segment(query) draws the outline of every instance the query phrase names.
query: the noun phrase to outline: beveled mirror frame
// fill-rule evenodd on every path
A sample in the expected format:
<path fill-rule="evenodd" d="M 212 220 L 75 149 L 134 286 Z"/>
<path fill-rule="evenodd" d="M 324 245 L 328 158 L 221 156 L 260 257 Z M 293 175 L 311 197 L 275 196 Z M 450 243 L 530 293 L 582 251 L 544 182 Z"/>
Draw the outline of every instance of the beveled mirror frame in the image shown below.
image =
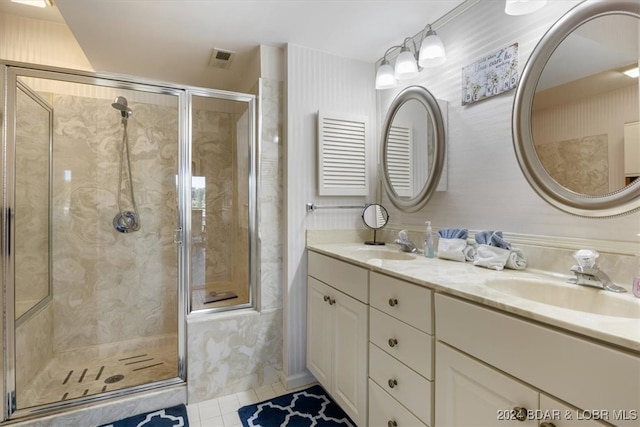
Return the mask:
<path fill-rule="evenodd" d="M 612 217 L 627 214 L 640 209 L 640 179 L 619 190 L 602 196 L 592 196 L 576 193 L 558 184 L 547 172 L 537 155 L 532 135 L 531 122 L 532 107 L 537 85 L 548 60 L 561 42 L 573 31 L 581 25 L 596 18 L 609 15 L 620 14 L 640 18 L 640 3 L 636 0 L 617 1 L 609 0 L 582 2 L 562 16 L 547 32 L 536 46 L 524 68 L 514 101 L 512 120 L 512 131 L 515 154 L 523 174 L 534 190 L 546 201 L 556 208 L 577 216 L 599 218 Z"/>
<path fill-rule="evenodd" d="M 392 102 L 387 113 L 383 127 L 381 146 L 381 156 L 383 176 L 383 183 L 387 196 L 395 207 L 405 212 L 415 212 L 424 207 L 437 188 L 444 166 L 446 146 L 444 123 L 441 110 L 435 97 L 425 88 L 421 86 L 409 86 L 401 91 Z M 387 159 L 387 141 L 393 120 L 401 107 L 410 100 L 416 100 L 426 108 L 427 116 L 424 120 L 429 120 L 433 126 L 435 140 L 433 146 L 433 165 L 430 170 L 425 184 L 417 195 L 412 198 L 400 197 L 392 186 L 389 174 Z"/>

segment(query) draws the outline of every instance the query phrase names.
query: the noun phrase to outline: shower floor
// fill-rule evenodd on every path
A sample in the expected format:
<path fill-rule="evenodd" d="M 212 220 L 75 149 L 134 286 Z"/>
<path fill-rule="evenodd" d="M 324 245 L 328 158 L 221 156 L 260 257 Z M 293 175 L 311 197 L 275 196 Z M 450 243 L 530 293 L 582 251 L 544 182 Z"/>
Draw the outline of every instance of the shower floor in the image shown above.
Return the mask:
<path fill-rule="evenodd" d="M 146 339 L 142 345 L 131 342 L 100 346 L 60 353 L 54 357 L 23 392 L 17 390 L 16 406 L 20 409 L 51 403 L 65 401 L 85 396 L 89 396 L 171 378 L 178 377 L 177 360 L 177 340 L 175 336 L 172 338 L 164 338 L 157 342 L 150 343 Z"/>

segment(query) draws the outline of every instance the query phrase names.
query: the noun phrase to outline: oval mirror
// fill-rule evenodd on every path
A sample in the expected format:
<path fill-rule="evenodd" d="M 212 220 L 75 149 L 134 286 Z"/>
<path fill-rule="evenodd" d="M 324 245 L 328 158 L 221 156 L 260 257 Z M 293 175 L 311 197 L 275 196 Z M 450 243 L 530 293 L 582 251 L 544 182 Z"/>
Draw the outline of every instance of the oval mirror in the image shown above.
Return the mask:
<path fill-rule="evenodd" d="M 363 209 L 362 216 L 362 220 L 367 227 L 374 230 L 374 237 L 372 241 L 366 241 L 365 244 L 372 245 L 384 245 L 385 243 L 376 240 L 376 236 L 377 230 L 381 229 L 389 222 L 389 216 L 387 210 L 381 204 L 369 204 Z"/>
<path fill-rule="evenodd" d="M 444 166 L 445 150 L 445 134 L 442 114 L 436 98 L 426 89 L 420 86 L 410 86 L 398 94 L 391 104 L 383 125 L 382 144 L 383 183 L 387 195 L 394 206 L 406 212 L 416 212 L 426 204 L 436 189 Z"/>
<path fill-rule="evenodd" d="M 569 213 L 586 217 L 607 217 L 625 214 L 640 209 L 640 142 L 638 126 L 640 108 L 638 78 L 626 75 L 627 70 L 637 69 L 640 55 L 640 4 L 637 0 L 627 1 L 584 2 L 572 9 L 551 27 L 534 50 L 524 69 L 515 97 L 512 123 L 514 146 L 518 162 L 528 182 L 541 197 L 555 207 Z"/>

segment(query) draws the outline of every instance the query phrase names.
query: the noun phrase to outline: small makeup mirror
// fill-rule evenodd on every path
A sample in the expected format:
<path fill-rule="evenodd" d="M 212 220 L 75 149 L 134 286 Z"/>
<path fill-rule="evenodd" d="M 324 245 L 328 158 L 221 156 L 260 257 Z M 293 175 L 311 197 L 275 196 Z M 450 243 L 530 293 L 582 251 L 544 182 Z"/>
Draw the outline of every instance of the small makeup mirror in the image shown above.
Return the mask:
<path fill-rule="evenodd" d="M 363 221 L 366 226 L 374 231 L 373 240 L 371 241 L 365 241 L 364 243 L 368 245 L 384 245 L 386 243 L 376 240 L 376 236 L 377 230 L 381 229 L 389 222 L 389 215 L 386 209 L 381 204 L 369 204 L 363 209 L 362 218 Z"/>

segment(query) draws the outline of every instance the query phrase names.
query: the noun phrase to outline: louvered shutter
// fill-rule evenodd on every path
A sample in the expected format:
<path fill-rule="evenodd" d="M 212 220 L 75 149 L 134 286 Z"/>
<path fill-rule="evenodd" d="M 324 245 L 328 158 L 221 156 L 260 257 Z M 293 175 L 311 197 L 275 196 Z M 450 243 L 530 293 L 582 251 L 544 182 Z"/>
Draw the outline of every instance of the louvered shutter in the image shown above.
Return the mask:
<path fill-rule="evenodd" d="M 364 117 L 345 116 L 332 114 L 328 116 L 318 111 L 318 177 L 319 195 L 348 196 L 367 196 L 368 190 L 366 156 L 366 130 L 368 126 L 368 119 Z"/>
<path fill-rule="evenodd" d="M 412 128 L 409 126 L 391 125 L 387 143 L 387 165 L 390 181 L 398 196 L 405 197 L 413 197 L 412 160 Z"/>

